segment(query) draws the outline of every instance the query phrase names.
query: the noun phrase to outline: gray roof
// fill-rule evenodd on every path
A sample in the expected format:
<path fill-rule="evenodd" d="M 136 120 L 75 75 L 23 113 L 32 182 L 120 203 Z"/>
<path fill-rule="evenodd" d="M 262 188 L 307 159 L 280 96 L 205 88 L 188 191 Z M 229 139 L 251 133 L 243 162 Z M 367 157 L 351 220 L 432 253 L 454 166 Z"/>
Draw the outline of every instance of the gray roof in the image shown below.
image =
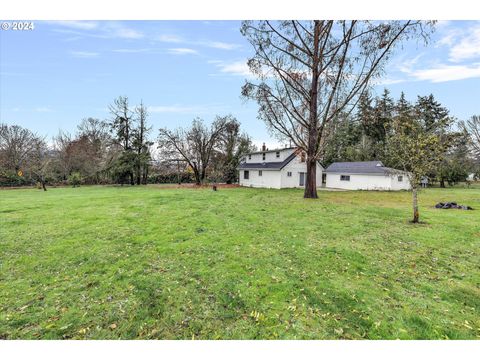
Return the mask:
<path fill-rule="evenodd" d="M 249 163 L 245 162 L 241 163 L 238 167 L 239 170 L 255 169 L 280 170 L 288 164 L 291 160 L 295 158 L 296 155 L 294 151 L 293 153 L 288 156 L 284 161 L 280 162 L 271 162 L 253 163 Z"/>
<path fill-rule="evenodd" d="M 271 162 L 253 163 L 249 163 L 245 162 L 241 163 L 238 167 L 238 170 L 256 170 L 254 169 L 263 170 L 261 169 L 270 170 L 280 170 L 282 169 L 289 163 L 294 159 L 297 154 L 298 153 L 294 152 L 288 156 L 284 161 L 278 162 Z M 317 163 L 323 168 L 322 164 L 319 162 Z"/>
<path fill-rule="evenodd" d="M 366 161 L 362 162 L 336 162 L 331 164 L 326 170 L 327 173 L 334 173 L 357 174 L 387 175 L 397 172 L 400 172 L 400 170 L 385 167 L 381 161 Z"/>

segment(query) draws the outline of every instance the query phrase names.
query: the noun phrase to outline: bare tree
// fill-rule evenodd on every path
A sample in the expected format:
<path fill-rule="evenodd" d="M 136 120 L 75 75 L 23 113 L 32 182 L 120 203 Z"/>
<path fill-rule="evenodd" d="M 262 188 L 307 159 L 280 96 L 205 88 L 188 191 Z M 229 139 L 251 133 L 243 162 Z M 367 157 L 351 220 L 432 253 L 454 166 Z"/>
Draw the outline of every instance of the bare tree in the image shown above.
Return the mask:
<path fill-rule="evenodd" d="M 46 144 L 43 140 L 35 142 L 34 150 L 30 156 L 28 160 L 27 170 L 32 178 L 39 183 L 40 183 L 44 191 L 47 191 L 46 184 L 48 179 L 52 174 L 52 163 L 53 157 Z"/>
<path fill-rule="evenodd" d="M 204 123 L 200 118 L 194 119 L 191 128 L 187 129 L 178 128 L 172 131 L 165 128 L 160 129 L 158 140 L 159 144 L 159 148 L 171 158 L 183 158 L 193 171 L 197 186 L 205 180 L 207 168 L 209 166 L 214 149 L 219 145 L 219 141 L 227 121 L 226 117 L 218 117 L 218 115 L 209 128 Z"/>
<path fill-rule="evenodd" d="M 248 153 L 256 150 L 256 147 L 252 144 L 252 140 L 246 133 L 242 133 L 240 127 L 240 123 L 236 118 L 229 114 L 226 118 L 225 128 L 220 137 L 219 142 L 219 148 L 214 157 L 214 166 L 220 178 L 228 184 L 236 182 L 238 179 L 238 166 L 242 158 Z"/>
<path fill-rule="evenodd" d="M 125 150 L 131 149 L 132 132 L 133 124 L 133 113 L 129 106 L 129 102 L 128 97 L 124 96 L 120 96 L 115 99 L 113 104 L 108 107 L 112 116 L 111 124 L 112 131 L 115 132 L 116 138 Z"/>
<path fill-rule="evenodd" d="M 146 184 L 147 182 L 149 163 L 151 159 L 149 148 L 153 143 L 148 140 L 148 136 L 152 129 L 152 127 L 147 127 L 147 119 L 148 113 L 147 108 L 141 101 L 141 104 L 135 108 L 135 114 L 137 119 L 138 127 L 135 129 L 133 139 L 133 146 L 136 152 L 136 162 L 135 166 L 136 170 L 136 179 L 137 185 Z"/>
<path fill-rule="evenodd" d="M 471 151 L 476 160 L 476 161 L 480 163 L 480 116 L 474 115 L 469 120 L 460 123 L 461 129 L 465 131 L 469 134 L 470 139 Z"/>
<path fill-rule="evenodd" d="M 122 146 L 123 150 L 118 168 L 121 174 L 127 176 L 130 180 L 130 184 L 134 186 L 134 179 L 135 155 L 133 152 L 132 144 L 133 140 L 134 116 L 134 112 L 130 109 L 128 97 L 124 96 L 120 96 L 115 99 L 113 104 L 109 106 L 110 112 L 112 116 L 111 123 L 110 121 L 111 130 L 115 135 L 114 139 Z"/>
<path fill-rule="evenodd" d="M 316 21 L 283 21 L 279 22 L 261 21 L 257 22 L 247 21 L 242 23 L 241 32 L 253 46 L 255 54 L 248 62 L 249 68 L 258 81 L 247 81 L 242 89 L 242 96 L 258 101 L 259 107 L 259 117 L 283 140 L 290 140 L 307 154 L 307 177 L 304 198 L 316 198 L 316 168 L 317 160 L 321 159 L 328 136 L 328 124 L 341 112 L 351 112 L 372 79 L 379 76 L 394 47 L 409 37 L 420 34 L 427 38 L 427 33 L 424 29 L 424 25 L 431 26 L 431 22 L 423 23 L 419 21 Z"/>
<path fill-rule="evenodd" d="M 35 153 L 38 147 L 39 143 L 43 142 L 42 138 L 28 129 L 23 128 L 17 125 L 13 125 L 9 126 L 5 124 L 0 124 L 0 166 L 7 170 L 13 171 L 16 173 L 20 170 L 24 169 L 28 162 L 30 157 Z"/>
<path fill-rule="evenodd" d="M 62 180 L 66 180 L 71 171 L 72 167 L 72 154 L 69 150 L 72 140 L 72 136 L 68 133 L 63 131 L 59 131 L 59 134 L 53 138 L 54 142 L 54 150 L 57 155 L 55 161 Z"/>
<path fill-rule="evenodd" d="M 83 120 L 77 127 L 77 132 L 76 137 L 79 139 L 86 139 L 89 150 L 88 152 L 89 156 L 89 169 L 84 175 L 90 178 L 90 180 L 98 183 L 101 179 L 101 174 L 105 168 L 112 151 L 115 152 L 115 146 L 113 146 L 111 137 L 108 130 L 108 125 L 105 121 L 90 117 Z"/>

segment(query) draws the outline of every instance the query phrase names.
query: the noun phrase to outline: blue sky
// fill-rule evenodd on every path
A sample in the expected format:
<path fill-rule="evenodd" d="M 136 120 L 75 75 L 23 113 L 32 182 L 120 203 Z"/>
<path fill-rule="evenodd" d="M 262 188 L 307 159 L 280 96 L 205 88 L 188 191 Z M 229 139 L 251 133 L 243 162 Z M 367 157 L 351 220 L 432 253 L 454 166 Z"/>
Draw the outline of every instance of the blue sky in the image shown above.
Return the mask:
<path fill-rule="evenodd" d="M 87 117 L 108 118 L 107 106 L 119 95 L 128 95 L 133 106 L 142 100 L 149 107 L 150 121 L 156 132 L 159 127 L 173 127 L 189 124 L 194 117 L 202 117 L 209 123 L 215 115 L 232 114 L 240 120 L 244 129 L 252 136 L 257 143 L 275 144 L 262 122 L 256 119 L 256 103 L 245 103 L 240 97 L 240 88 L 248 74 L 245 60 L 252 54 L 250 46 L 239 32 L 240 23 L 236 21 L 62 21 L 56 22 L 36 21 L 34 31 L 0 31 L 0 122 L 25 126 L 43 135 L 54 136 L 61 129 L 72 132 L 81 119 Z M 427 95 L 431 93 L 460 120 L 480 113 L 480 21 L 441 21 L 428 46 L 411 42 L 399 49 L 389 63 L 385 75 L 376 88 L 379 94 L 386 86 L 396 98 L 403 89 L 409 99 L 414 100 L 417 95 Z"/>

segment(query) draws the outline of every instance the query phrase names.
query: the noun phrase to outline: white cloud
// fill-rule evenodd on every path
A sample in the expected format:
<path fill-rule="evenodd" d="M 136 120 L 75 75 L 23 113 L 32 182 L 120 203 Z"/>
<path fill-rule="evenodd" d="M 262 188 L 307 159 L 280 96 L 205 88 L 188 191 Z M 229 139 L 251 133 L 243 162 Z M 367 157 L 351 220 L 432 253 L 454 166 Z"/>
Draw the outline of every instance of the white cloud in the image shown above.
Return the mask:
<path fill-rule="evenodd" d="M 99 53 L 97 52 L 79 51 L 70 51 L 70 53 L 73 57 L 82 58 L 95 58 L 99 56 Z"/>
<path fill-rule="evenodd" d="M 142 32 L 129 27 L 120 22 L 112 21 L 99 22 L 83 21 L 53 21 L 48 23 L 60 27 L 53 30 L 56 31 L 77 36 L 68 40 L 74 40 L 83 37 L 90 37 L 106 39 L 112 38 L 133 39 L 139 39 L 145 36 Z"/>
<path fill-rule="evenodd" d="M 204 42 L 198 42 L 199 45 L 202 45 L 207 47 L 225 50 L 232 50 L 241 47 L 240 45 L 232 43 L 228 43 L 217 41 L 208 41 Z"/>
<path fill-rule="evenodd" d="M 92 30 L 98 28 L 99 24 L 97 22 L 89 21 L 48 21 L 48 23 L 65 27 L 80 30 Z"/>
<path fill-rule="evenodd" d="M 230 43 L 218 41 L 213 41 L 207 40 L 201 41 L 191 40 L 187 40 L 177 35 L 171 34 L 163 34 L 156 37 L 155 36 L 155 40 L 162 42 L 171 43 L 183 43 L 181 44 L 200 46 L 218 49 L 225 50 L 232 50 L 241 47 L 239 44 Z"/>
<path fill-rule="evenodd" d="M 139 39 L 144 37 L 144 34 L 136 30 L 129 28 L 124 27 L 120 27 L 116 29 L 115 29 L 113 33 L 114 37 L 117 37 L 127 39 Z"/>
<path fill-rule="evenodd" d="M 175 55 L 182 55 L 193 54 L 197 54 L 199 53 L 195 50 L 190 48 L 171 48 L 167 50 L 168 52 L 169 53 Z"/>
<path fill-rule="evenodd" d="M 399 79 L 387 78 L 384 78 L 377 80 L 374 85 L 383 86 L 395 84 L 402 83 L 406 81 L 406 79 Z"/>
<path fill-rule="evenodd" d="M 156 37 L 156 40 L 163 42 L 174 43 L 180 43 L 185 41 L 180 37 L 176 35 L 168 34 L 163 34 Z"/>
<path fill-rule="evenodd" d="M 480 25 L 470 28 L 467 33 L 461 38 L 456 40 L 452 47 L 450 48 L 449 57 L 451 61 L 455 62 L 459 62 L 480 57 Z"/>
<path fill-rule="evenodd" d="M 220 72 L 223 73 L 235 75 L 240 76 L 252 76 L 252 73 L 251 73 L 246 61 L 237 61 L 228 63 L 222 62 L 214 63 L 219 69 Z"/>
<path fill-rule="evenodd" d="M 412 70 L 409 74 L 417 80 L 431 81 L 431 82 L 435 83 L 467 79 L 472 78 L 476 78 L 480 77 L 480 63 L 477 63 L 469 65 L 447 65 L 443 64 L 427 69 Z"/>
<path fill-rule="evenodd" d="M 142 48 L 138 49 L 116 49 L 112 50 L 113 52 L 122 53 L 138 53 L 147 52 L 151 50 L 152 49 L 146 48 Z"/>

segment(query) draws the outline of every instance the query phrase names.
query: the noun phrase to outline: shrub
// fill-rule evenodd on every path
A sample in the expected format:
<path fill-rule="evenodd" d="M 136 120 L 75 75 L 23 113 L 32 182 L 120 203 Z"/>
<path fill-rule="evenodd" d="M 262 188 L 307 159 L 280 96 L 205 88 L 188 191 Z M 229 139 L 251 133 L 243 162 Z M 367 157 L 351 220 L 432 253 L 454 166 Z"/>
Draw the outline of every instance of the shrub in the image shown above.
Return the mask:
<path fill-rule="evenodd" d="M 68 183 L 74 187 L 74 188 L 80 185 L 82 181 L 82 177 L 80 173 L 78 172 L 74 172 L 70 174 L 68 178 Z"/>

